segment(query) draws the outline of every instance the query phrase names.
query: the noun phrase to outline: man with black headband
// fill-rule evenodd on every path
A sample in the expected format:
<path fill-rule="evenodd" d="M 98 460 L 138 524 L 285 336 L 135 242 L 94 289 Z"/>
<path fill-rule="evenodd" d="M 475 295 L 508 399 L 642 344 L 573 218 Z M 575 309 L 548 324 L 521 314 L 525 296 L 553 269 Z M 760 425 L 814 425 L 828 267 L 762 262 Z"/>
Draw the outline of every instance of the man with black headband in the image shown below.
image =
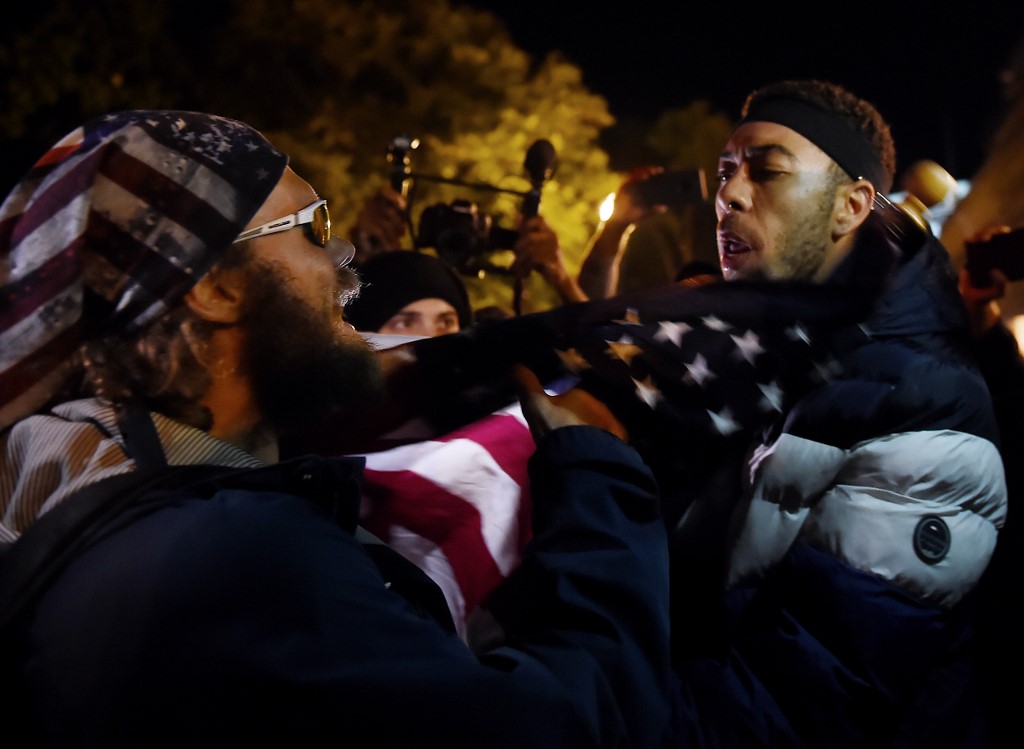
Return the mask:
<path fill-rule="evenodd" d="M 824 280 L 852 248 L 859 228 L 870 216 L 875 194 L 890 190 L 896 157 L 887 125 L 875 110 L 830 86 L 782 85 L 756 91 L 747 101 L 741 120 L 719 159 L 717 203 L 719 258 L 726 279 Z"/>
<path fill-rule="evenodd" d="M 618 422 L 594 399 L 554 410 L 543 401 L 539 384 L 525 377 L 523 408 L 538 444 L 531 463 L 535 537 L 522 565 L 495 590 L 497 622 L 506 638 L 474 654 L 456 634 L 439 590 L 413 566 L 358 529 L 363 459 L 309 456 L 278 462 L 279 439 L 328 412 L 344 429 L 354 404 L 374 401 L 382 378 L 378 358 L 341 315 L 357 280 L 341 266 L 352 248 L 332 235 L 327 205 L 260 133 L 238 121 L 195 112 L 129 111 L 101 117 L 76 130 L 46 153 L 0 206 L 0 541 L 11 542 L 0 563 L 0 674 L 6 707 L 4 733 L 6 746 L 463 746 L 502 747 L 654 746 L 668 717 L 667 549 L 651 472 L 622 440 Z M 526 612 L 500 599 L 533 603 Z"/>
<path fill-rule="evenodd" d="M 443 389 L 496 382 L 501 359 L 520 357 L 541 372 L 553 347 L 552 381 L 564 366 L 579 379 L 571 394 L 584 390 L 608 404 L 659 481 L 662 513 L 670 531 L 673 661 L 680 686 L 674 746 L 851 748 L 984 746 L 986 729 L 976 709 L 970 635 L 972 599 L 1006 516 L 1006 489 L 989 392 L 966 353 L 967 321 L 947 252 L 937 240 L 886 203 L 895 161 L 889 128 L 874 107 L 839 86 L 817 81 L 789 81 L 754 91 L 720 158 L 716 204 L 719 252 L 725 281 L 583 303 L 409 345 L 425 389 L 420 411 L 443 427 L 454 409 Z"/>
<path fill-rule="evenodd" d="M 879 296 L 869 317 L 829 341 L 832 358 L 820 384 L 800 396 L 748 454 L 740 500 L 730 512 L 722 620 L 711 634 L 699 615 L 673 610 L 678 668 L 703 727 L 717 736 L 715 746 L 888 747 L 984 747 L 988 732 L 977 708 L 970 639 L 972 592 L 990 560 L 1006 513 L 1006 488 L 989 394 L 965 351 L 967 323 L 947 253 L 933 236 L 894 244 L 880 212 L 893 179 L 894 151 L 888 127 L 874 107 L 839 86 L 817 81 L 786 81 L 758 89 L 748 97 L 738 124 L 720 156 L 716 202 L 720 261 L 728 285 L 806 283 L 825 290 L 878 289 Z M 687 554 L 677 536 L 673 558 L 685 572 Z M 673 581 L 673 598 L 688 594 L 678 578 Z M 896 251 L 895 264 L 880 262 Z"/>

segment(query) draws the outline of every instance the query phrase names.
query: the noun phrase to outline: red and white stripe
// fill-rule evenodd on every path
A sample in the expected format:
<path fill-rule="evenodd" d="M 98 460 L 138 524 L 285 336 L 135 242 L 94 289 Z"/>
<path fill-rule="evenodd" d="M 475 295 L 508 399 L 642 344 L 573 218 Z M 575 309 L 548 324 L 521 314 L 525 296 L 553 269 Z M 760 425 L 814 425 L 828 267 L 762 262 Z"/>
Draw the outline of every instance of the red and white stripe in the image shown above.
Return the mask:
<path fill-rule="evenodd" d="M 521 550 L 530 537 L 530 505 L 526 466 L 535 446 L 518 403 L 440 438 L 421 441 L 366 455 L 365 487 L 361 524 L 424 570 L 443 589 L 460 635 L 464 635 L 467 618 L 488 594 L 519 563 Z"/>

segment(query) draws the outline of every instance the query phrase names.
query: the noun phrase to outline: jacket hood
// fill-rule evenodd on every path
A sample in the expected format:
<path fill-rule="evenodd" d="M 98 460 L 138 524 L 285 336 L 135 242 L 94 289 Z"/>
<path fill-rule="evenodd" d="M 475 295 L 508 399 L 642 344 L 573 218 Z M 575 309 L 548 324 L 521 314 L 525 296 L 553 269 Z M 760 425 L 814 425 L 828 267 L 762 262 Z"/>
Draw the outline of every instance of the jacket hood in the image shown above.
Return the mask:
<path fill-rule="evenodd" d="M 957 277 L 948 252 L 937 238 L 931 237 L 913 256 L 895 268 L 888 288 L 880 297 L 877 309 L 864 325 L 873 336 L 903 336 L 933 333 L 966 332 L 968 328 L 968 318 L 957 285 Z"/>

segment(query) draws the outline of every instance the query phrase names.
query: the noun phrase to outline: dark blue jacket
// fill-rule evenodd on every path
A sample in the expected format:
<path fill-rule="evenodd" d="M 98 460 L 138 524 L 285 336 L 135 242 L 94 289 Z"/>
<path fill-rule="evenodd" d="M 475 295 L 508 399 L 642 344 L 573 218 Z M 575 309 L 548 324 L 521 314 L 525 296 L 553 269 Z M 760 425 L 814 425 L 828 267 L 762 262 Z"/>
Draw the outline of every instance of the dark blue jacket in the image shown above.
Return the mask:
<path fill-rule="evenodd" d="M 967 351 L 966 319 L 947 252 L 935 238 L 911 254 L 895 253 L 882 232 L 863 228 L 857 246 L 826 283 L 737 281 L 591 302 L 487 325 L 414 344 L 418 378 L 433 397 L 420 400 L 443 432 L 444 418 L 465 418 L 452 403 L 471 411 L 491 396 L 508 359 L 525 358 L 537 372 L 549 365 L 552 381 L 567 371 L 612 408 L 657 478 L 670 535 L 673 657 L 678 672 L 675 745 L 691 747 L 959 747 L 981 738 L 971 657 L 973 600 L 1006 514 L 1006 491 L 989 391 Z M 472 397 L 442 397 L 446 387 Z M 557 349 L 557 364 L 548 364 L 550 347 Z"/>
<path fill-rule="evenodd" d="M 362 460 L 306 458 L 247 472 L 140 517 L 126 516 L 103 540 L 80 555 L 42 598 L 31 623 L 25 673 L 49 746 L 242 746 L 248 743 L 317 746 L 581 747 L 657 745 L 668 716 L 668 609 L 666 545 L 652 476 L 637 454 L 607 433 L 587 426 L 558 429 L 542 441 L 531 464 L 535 533 L 521 566 L 497 591 L 490 605 L 504 638 L 479 655 L 395 593 L 354 535 Z"/>

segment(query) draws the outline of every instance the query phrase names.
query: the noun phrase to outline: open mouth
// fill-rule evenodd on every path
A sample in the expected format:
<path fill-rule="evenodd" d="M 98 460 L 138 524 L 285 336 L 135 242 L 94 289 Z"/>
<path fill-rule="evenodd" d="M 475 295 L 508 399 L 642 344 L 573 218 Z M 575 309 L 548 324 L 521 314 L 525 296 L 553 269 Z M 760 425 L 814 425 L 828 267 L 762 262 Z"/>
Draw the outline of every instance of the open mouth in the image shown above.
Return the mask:
<path fill-rule="evenodd" d="M 746 241 L 735 234 L 728 231 L 719 231 L 717 235 L 719 252 L 719 258 L 723 276 L 729 280 L 747 276 L 757 264 L 754 248 Z"/>
<path fill-rule="evenodd" d="M 728 232 L 719 232 L 718 237 L 718 244 L 720 252 L 723 256 L 734 256 L 750 252 L 752 249 L 750 245 L 735 235 Z"/>

